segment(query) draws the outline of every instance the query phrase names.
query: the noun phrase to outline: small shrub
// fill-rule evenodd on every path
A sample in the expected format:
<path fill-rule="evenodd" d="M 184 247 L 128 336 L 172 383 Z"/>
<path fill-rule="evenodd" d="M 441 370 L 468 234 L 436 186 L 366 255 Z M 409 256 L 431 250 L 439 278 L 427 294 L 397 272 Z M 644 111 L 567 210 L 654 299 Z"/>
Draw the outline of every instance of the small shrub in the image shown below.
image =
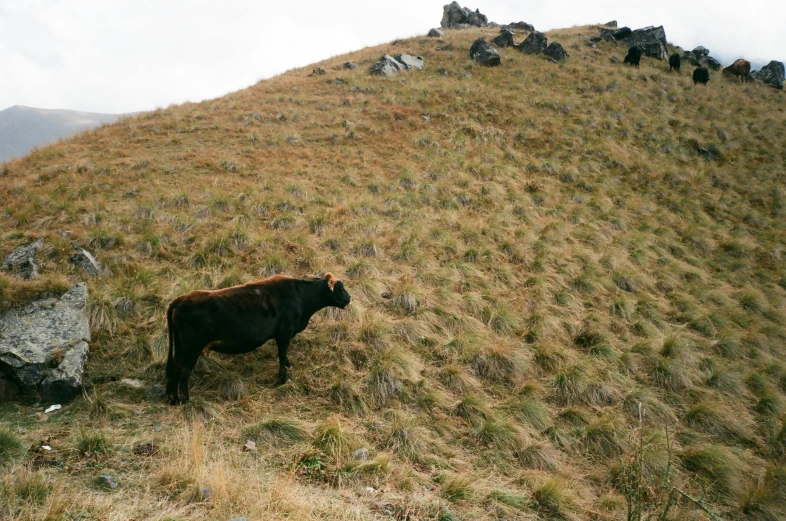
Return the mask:
<path fill-rule="evenodd" d="M 110 451 L 111 446 L 105 435 L 99 431 L 82 431 L 79 436 L 77 442 L 77 449 L 82 456 L 91 457 L 105 454 Z"/>

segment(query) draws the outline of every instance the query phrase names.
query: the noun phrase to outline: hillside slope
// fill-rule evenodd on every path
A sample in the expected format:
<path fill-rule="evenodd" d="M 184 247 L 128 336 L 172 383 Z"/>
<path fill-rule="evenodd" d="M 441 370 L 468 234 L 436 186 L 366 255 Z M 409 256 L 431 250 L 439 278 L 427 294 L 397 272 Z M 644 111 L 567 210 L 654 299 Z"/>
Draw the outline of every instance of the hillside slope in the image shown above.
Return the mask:
<path fill-rule="evenodd" d="M 708 87 L 694 87 L 689 72 L 669 74 L 665 63 L 644 59 L 639 71 L 609 62 L 625 50 L 603 42 L 594 50 L 582 37 L 598 30 L 584 27 L 549 32 L 572 56 L 562 65 L 503 48 L 501 68 L 481 68 L 467 58 L 471 41 L 494 30 L 449 31 L 444 40 L 414 38 L 326 60 L 322 77 L 301 68 L 213 101 L 171 107 L 102 127 L 6 164 L 0 178 L 2 255 L 41 236 L 47 240 L 41 279 L 28 283 L 0 274 L 2 308 L 63 290 L 80 277 L 69 264 L 68 230 L 112 272 L 89 282 L 94 333 L 85 395 L 47 418 L 22 401 L 1 406 L 0 419 L 27 445 L 54 449 L 27 453 L 2 479 L 0 514 L 4 519 L 453 519 L 626 519 L 626 493 L 642 504 L 664 498 L 663 474 L 701 505 L 677 495 L 669 519 L 709 519 L 702 507 L 730 518 L 779 519 L 786 503 L 785 321 L 786 125 L 784 95 L 760 84 L 739 85 L 713 74 Z M 203 358 L 192 378 L 192 404 L 174 409 L 148 389 L 164 379 L 167 302 L 191 289 L 224 287 L 281 272 L 303 276 L 327 271 L 340 275 L 354 300 L 346 311 L 320 312 L 290 348 L 292 383 L 275 388 L 277 363 L 271 343 L 246 356 Z M 367 70 L 382 53 L 407 52 L 425 57 L 426 69 L 391 78 L 371 77 Z M 116 477 L 118 489 L 105 489 L 97 480 L 106 473 Z M 123 377 L 144 380 L 142 390 L 121 383 Z M 357 461 L 352 452 L 366 448 L 370 457 Z M 353 71 L 341 67 L 349 59 L 361 65 Z M 257 450 L 242 450 L 250 438 Z"/>
<path fill-rule="evenodd" d="M 0 163 L 8 160 L 26 155 L 36 147 L 43 146 L 71 136 L 81 131 L 97 127 L 105 123 L 111 123 L 118 119 L 121 115 L 92 113 L 67 110 L 55 110 L 34 108 L 17 105 L 0 111 Z"/>

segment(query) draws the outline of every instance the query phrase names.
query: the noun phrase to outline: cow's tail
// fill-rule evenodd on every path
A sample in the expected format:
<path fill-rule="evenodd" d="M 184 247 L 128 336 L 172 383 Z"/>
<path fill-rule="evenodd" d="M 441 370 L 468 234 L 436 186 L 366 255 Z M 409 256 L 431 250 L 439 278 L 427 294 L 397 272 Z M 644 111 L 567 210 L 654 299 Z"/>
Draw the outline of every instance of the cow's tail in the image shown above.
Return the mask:
<path fill-rule="evenodd" d="M 166 368 L 167 388 L 168 393 L 175 389 L 176 384 L 177 375 L 175 359 L 176 355 L 175 353 L 177 332 L 175 328 L 173 317 L 175 303 L 173 302 L 169 307 L 167 311 L 168 341 L 168 355 Z"/>

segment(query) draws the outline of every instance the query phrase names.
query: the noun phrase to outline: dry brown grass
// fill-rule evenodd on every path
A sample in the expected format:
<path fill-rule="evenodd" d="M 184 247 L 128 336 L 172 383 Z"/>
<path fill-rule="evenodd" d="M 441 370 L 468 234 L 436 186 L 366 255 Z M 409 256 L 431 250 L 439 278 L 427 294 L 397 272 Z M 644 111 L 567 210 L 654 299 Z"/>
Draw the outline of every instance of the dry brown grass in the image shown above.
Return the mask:
<path fill-rule="evenodd" d="M 0 274 L 0 309 L 59 292 L 81 277 L 68 263 L 69 243 L 57 233 L 68 230 L 106 265 L 110 273 L 89 282 L 94 335 L 85 396 L 40 423 L 26 402 L 0 405 L 1 421 L 34 449 L 45 439 L 54 451 L 43 460 L 33 452 L 11 465 L 0 486 L 0 518 L 9 519 L 382 519 L 590 518 L 625 518 L 609 469 L 628 448 L 628 427 L 644 406 L 646 439 L 655 439 L 668 423 L 681 450 L 676 484 L 699 496 L 705 487 L 715 509 L 734 517 L 741 510 L 782 514 L 783 409 L 786 374 L 777 364 L 784 359 L 786 276 L 782 264 L 786 218 L 784 96 L 759 84 L 741 86 L 713 74 L 708 88 L 694 88 L 688 74 L 668 74 L 665 64 L 646 59 L 638 71 L 609 62 L 625 50 L 602 42 L 593 49 L 580 35 L 596 34 L 595 28 L 579 27 L 549 33 L 572 54 L 560 65 L 510 49 L 502 50 L 503 67 L 488 70 L 470 62 L 466 53 L 473 39 L 494 30 L 448 31 L 452 51 L 437 51 L 437 41 L 418 37 L 325 60 L 326 76 L 308 76 L 313 66 L 292 71 L 216 100 L 158 110 L 86 133 L 7 164 L 0 186 L 0 256 L 41 236 L 51 245 L 41 255 L 43 278 L 31 283 Z M 302 276 L 326 271 L 341 275 L 354 299 L 348 311 L 323 311 L 292 344 L 293 382 L 275 390 L 275 347 L 267 345 L 252 354 L 201 360 L 192 379 L 194 404 L 177 409 L 117 383 L 126 376 L 161 383 L 165 358 L 165 307 L 172 298 L 191 289 L 222 287 L 280 272 Z M 383 51 L 423 55 L 428 69 L 392 78 L 372 78 L 366 70 Z M 99 432 L 109 442 L 105 451 L 87 456 L 77 451 L 80 431 Z M 132 451 L 137 443 L 157 443 L 158 455 L 143 458 Z M 104 472 L 115 475 L 120 486 L 111 492 L 96 483 Z M 697 154 L 697 146 L 719 150 L 722 157 L 710 163 Z M 682 503 L 674 515 L 687 519 L 701 515 Z M 352 451 L 368 448 L 370 460 L 352 460 Z M 241 449 L 249 436 L 257 440 L 256 452 Z M 341 68 L 348 59 L 361 65 L 354 71 Z"/>

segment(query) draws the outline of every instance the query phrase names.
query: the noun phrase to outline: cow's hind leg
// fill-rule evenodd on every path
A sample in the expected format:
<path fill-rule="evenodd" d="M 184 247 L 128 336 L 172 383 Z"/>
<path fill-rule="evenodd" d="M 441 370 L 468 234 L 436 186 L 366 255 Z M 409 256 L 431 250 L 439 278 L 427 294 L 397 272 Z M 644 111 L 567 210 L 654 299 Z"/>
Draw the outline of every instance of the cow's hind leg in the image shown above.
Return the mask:
<path fill-rule="evenodd" d="M 288 359 L 288 347 L 291 339 L 289 335 L 284 335 L 276 337 L 276 343 L 278 348 L 279 368 L 279 375 L 278 384 L 281 385 L 287 383 L 287 368 L 292 366 Z"/>
<path fill-rule="evenodd" d="M 180 368 L 178 383 L 180 398 L 180 403 L 184 403 L 188 402 L 190 398 L 189 393 L 189 379 L 198 359 L 200 353 L 198 351 L 195 356 L 190 353 Z"/>

